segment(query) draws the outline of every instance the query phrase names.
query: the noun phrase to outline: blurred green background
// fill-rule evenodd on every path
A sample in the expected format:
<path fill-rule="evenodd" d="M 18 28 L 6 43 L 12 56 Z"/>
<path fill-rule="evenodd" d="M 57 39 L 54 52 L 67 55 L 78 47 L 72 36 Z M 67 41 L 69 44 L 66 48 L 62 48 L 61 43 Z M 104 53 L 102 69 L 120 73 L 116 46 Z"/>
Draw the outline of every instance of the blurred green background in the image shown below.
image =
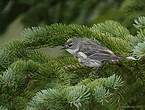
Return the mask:
<path fill-rule="evenodd" d="M 103 22 L 105 20 L 114 20 L 119 21 L 122 25 L 126 26 L 130 29 L 132 33 L 134 33 L 134 29 L 132 25 L 133 21 L 133 19 L 139 17 L 137 16 L 145 15 L 145 0 L 0 0 L 0 46 L 6 43 L 15 39 L 21 39 L 21 35 L 20 34 L 24 28 L 34 26 L 44 25 L 48 24 L 59 23 L 72 24 L 70 23 L 82 24 L 91 26 L 91 25 L 99 22 Z"/>

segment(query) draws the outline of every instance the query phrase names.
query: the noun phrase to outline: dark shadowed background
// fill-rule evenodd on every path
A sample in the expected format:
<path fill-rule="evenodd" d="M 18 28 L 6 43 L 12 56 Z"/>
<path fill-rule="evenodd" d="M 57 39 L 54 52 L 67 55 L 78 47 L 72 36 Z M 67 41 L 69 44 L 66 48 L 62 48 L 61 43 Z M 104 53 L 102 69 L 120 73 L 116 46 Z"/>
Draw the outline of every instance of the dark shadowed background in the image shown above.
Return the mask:
<path fill-rule="evenodd" d="M 22 32 L 23 28 L 28 27 L 41 25 L 57 23 L 63 23 L 67 24 L 74 23 L 80 24 L 91 25 L 95 23 L 101 22 L 107 19 L 107 20 L 110 19 L 115 20 L 121 22 L 121 24 L 126 26 L 132 30 L 133 33 L 132 23 L 134 18 L 141 15 L 145 15 L 145 0 L 1 0 L 0 3 L 0 45 L 14 39 L 20 39 L 21 37 L 20 33 Z"/>

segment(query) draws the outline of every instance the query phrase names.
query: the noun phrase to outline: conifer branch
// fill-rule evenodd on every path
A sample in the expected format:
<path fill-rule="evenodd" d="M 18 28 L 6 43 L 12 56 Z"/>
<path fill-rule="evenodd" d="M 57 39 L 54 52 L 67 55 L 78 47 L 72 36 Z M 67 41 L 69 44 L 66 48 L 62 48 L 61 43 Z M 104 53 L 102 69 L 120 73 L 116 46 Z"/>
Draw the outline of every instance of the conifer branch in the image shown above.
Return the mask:
<path fill-rule="evenodd" d="M 82 85 L 80 84 L 75 86 L 69 87 L 64 87 L 56 89 L 51 89 L 43 90 L 37 93 L 32 99 L 27 108 L 27 110 L 31 110 L 30 108 L 38 109 L 38 110 L 43 108 L 44 109 L 52 109 L 59 110 L 63 108 L 65 110 L 67 110 L 67 108 L 77 110 L 85 108 L 89 109 L 91 103 L 101 103 L 102 105 L 107 104 L 109 104 L 108 99 L 112 93 L 111 91 L 110 93 L 110 89 L 118 89 L 122 86 L 122 82 L 120 78 L 114 75 L 112 77 L 95 80 L 92 82 L 88 83 L 88 85 Z M 91 99 L 93 101 L 94 99 L 94 102 L 90 103 Z M 108 83 L 106 82 L 110 82 L 111 84 L 111 85 Z M 116 80 L 112 80 L 112 78 L 114 79 Z M 112 84 L 114 85 L 116 86 L 112 86 Z M 107 86 L 109 87 L 111 88 L 107 88 Z M 93 82 L 93 86 L 92 84 Z M 95 107 L 94 108 L 95 110 Z"/>

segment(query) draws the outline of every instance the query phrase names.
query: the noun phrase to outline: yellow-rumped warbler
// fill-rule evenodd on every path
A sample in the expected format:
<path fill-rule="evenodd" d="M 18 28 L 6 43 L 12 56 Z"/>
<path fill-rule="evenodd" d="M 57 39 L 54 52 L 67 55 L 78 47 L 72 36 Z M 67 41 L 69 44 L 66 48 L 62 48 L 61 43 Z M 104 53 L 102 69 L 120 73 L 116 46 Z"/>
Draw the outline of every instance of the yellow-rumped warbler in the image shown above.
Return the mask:
<path fill-rule="evenodd" d="M 81 64 L 86 66 L 89 67 L 94 67 L 99 68 L 103 63 L 104 62 L 117 62 L 121 59 L 123 58 L 116 55 L 110 50 L 103 46 L 98 42 L 96 42 L 93 40 L 86 38 L 71 38 L 73 39 L 69 39 L 65 44 L 64 47 L 66 50 L 67 51 L 77 58 L 78 58 L 78 60 Z M 127 57 L 127 59 L 136 60 L 135 58 L 131 57 Z"/>

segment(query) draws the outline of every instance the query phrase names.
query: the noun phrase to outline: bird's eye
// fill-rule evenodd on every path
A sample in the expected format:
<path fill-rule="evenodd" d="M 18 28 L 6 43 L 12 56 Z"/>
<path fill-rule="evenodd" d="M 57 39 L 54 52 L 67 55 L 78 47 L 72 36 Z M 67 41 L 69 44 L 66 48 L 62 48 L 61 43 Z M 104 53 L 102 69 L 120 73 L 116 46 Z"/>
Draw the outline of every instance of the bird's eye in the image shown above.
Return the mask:
<path fill-rule="evenodd" d="M 69 43 L 68 46 L 70 47 L 74 44 L 71 43 Z"/>

